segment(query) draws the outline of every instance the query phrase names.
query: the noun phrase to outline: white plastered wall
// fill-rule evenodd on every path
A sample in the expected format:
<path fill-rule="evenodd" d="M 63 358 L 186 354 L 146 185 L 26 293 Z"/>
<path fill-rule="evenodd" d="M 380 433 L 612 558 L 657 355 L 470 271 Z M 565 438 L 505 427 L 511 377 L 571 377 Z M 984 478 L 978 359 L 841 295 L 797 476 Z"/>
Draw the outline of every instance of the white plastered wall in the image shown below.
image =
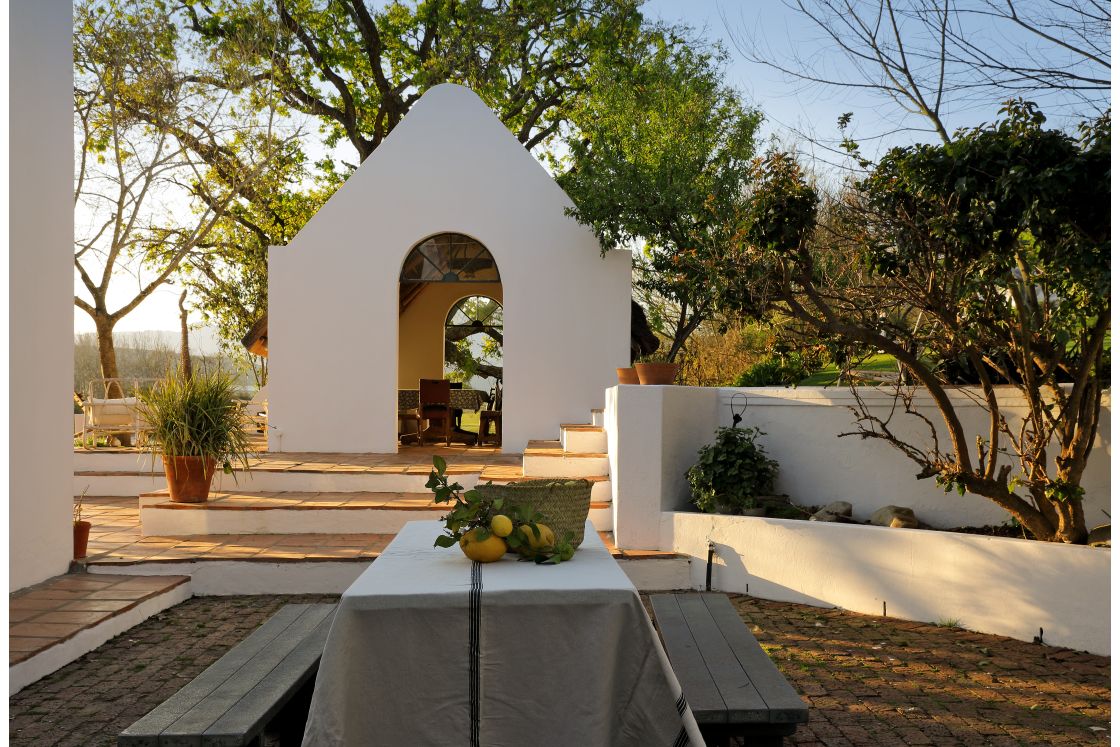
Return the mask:
<path fill-rule="evenodd" d="M 630 253 L 612 252 L 602 259 L 594 235 L 563 212 L 572 202 L 472 91 L 450 84 L 430 89 L 394 131 L 286 247 L 272 248 L 269 259 L 270 422 L 281 436 L 270 438 L 270 447 L 291 451 L 395 452 L 399 273 L 405 256 L 416 243 L 441 232 L 465 233 L 483 244 L 495 258 L 502 280 L 504 319 L 504 451 L 520 451 L 531 438 L 558 438 L 560 422 L 584 422 L 615 378 L 615 367 L 628 365 L 630 319 Z"/>
<path fill-rule="evenodd" d="M 712 388 L 617 386 L 607 392 L 606 425 L 610 455 L 616 545 L 623 548 L 658 548 L 657 511 L 690 510 L 689 490 L 684 473 L 695 461 L 698 448 L 712 440 L 716 427 L 732 425 L 732 401 L 743 407 L 743 425 L 762 429 L 760 441 L 780 466 L 776 489 L 801 505 L 822 505 L 839 500 L 851 502 L 855 518 L 866 521 L 876 509 L 888 504 L 912 507 L 921 521 L 940 528 L 1001 524 L 1010 516 L 988 499 L 970 494 L 947 493 L 931 479 L 915 480 L 916 464 L 882 441 L 838 434 L 855 430 L 851 393 L 845 389 L 810 387 L 788 388 Z M 1109 522 L 1111 511 L 1111 393 L 1104 393 L 1097 439 L 1083 478 L 1087 526 Z M 968 439 L 986 431 L 986 413 L 966 391 L 952 393 Z M 897 434 L 918 444 L 928 443 L 928 429 L 915 417 L 897 414 L 891 424 Z M 886 419 L 893 400 L 889 391 L 867 389 L 860 393 L 874 413 Z M 1019 396 L 1011 389 L 1000 391 L 1001 408 L 1013 427 L 1024 411 Z M 944 426 L 928 395 L 919 392 L 914 399 L 923 414 L 938 426 L 941 445 L 947 444 Z"/>
<path fill-rule="evenodd" d="M 72 555 L 72 481 L 73 269 L 71 257 L 73 237 L 72 6 L 69 1 L 13 0 L 9 9 L 9 107 L 9 413 L 9 588 L 17 589 L 66 572 Z"/>

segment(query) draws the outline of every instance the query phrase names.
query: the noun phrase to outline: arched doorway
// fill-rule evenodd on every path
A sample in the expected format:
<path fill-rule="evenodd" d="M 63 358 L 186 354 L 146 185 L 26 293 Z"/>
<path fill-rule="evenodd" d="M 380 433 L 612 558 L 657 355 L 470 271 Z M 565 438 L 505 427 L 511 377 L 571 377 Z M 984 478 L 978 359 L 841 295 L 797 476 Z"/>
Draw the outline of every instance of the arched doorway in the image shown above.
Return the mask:
<path fill-rule="evenodd" d="M 400 275 L 398 335 L 398 409 L 405 412 L 412 404 L 421 379 L 449 379 L 466 389 L 477 389 L 487 395 L 500 374 L 501 360 L 495 357 L 495 344 L 500 346 L 501 280 L 495 260 L 483 244 L 464 234 L 443 233 L 428 238 L 414 246 L 405 258 Z M 473 422 L 473 408 L 464 408 L 466 420 Z M 402 419 L 398 432 L 415 425 Z M 478 376 L 480 364 L 485 375 Z M 448 339 L 448 329 L 456 339 Z M 460 433 L 462 440 L 471 440 Z M 476 321 L 480 330 L 473 329 Z"/>

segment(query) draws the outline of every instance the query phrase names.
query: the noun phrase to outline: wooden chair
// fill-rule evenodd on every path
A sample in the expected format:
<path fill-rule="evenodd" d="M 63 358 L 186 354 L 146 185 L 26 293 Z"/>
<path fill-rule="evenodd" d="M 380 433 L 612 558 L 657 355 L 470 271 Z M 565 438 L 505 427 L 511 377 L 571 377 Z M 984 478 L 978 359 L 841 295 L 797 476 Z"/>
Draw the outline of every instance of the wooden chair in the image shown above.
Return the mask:
<path fill-rule="evenodd" d="M 494 395 L 488 409 L 480 412 L 479 429 L 476 445 L 481 446 L 488 440 L 493 440 L 495 445 L 500 445 L 502 441 L 502 419 L 501 415 L 502 393 L 500 384 L 496 383 Z M 490 425 L 494 425 L 494 435 L 490 434 Z"/>
<path fill-rule="evenodd" d="M 419 404 L 417 413 L 422 421 L 437 421 L 442 423 L 444 440 L 446 445 L 451 446 L 451 440 L 453 417 L 453 411 L 450 405 L 450 381 L 444 380 L 419 379 Z M 422 422 L 418 439 L 421 446 L 425 445 L 425 430 Z"/>

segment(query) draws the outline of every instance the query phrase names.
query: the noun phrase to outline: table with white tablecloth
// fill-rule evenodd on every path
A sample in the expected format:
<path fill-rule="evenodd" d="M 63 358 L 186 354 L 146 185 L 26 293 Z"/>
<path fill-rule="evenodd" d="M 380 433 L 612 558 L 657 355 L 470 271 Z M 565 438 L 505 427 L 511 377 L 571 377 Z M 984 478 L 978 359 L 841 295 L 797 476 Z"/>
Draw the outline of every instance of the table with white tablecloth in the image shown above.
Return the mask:
<path fill-rule="evenodd" d="M 704 744 L 636 590 L 589 523 L 583 544 L 570 561 L 556 565 L 537 565 L 508 556 L 493 564 L 472 563 L 456 548 L 433 548 L 441 521 L 409 522 L 382 554 L 342 595 L 317 676 L 303 745 L 483 745 L 493 747 L 522 745 L 604 747 Z"/>

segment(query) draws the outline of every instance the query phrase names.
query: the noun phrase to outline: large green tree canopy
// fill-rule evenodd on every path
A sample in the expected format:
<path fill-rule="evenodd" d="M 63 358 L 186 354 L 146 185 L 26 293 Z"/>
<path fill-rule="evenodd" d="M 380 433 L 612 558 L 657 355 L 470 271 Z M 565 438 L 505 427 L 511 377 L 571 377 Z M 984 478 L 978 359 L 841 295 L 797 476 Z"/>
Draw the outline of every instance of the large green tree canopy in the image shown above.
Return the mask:
<path fill-rule="evenodd" d="M 560 133 L 587 82 L 591 60 L 604 50 L 623 50 L 635 41 L 642 23 L 637 0 L 422 0 L 410 3 L 398 0 L 373 7 L 363 0 L 221 0 L 214 2 L 183 0 L 191 27 L 211 44 L 213 58 L 222 61 L 232 81 L 268 77 L 285 105 L 320 119 L 329 145 L 349 141 L 361 161 L 370 155 L 428 88 L 444 82 L 462 83 L 476 92 L 529 149 Z"/>
<path fill-rule="evenodd" d="M 759 164 L 759 187 L 753 196 L 748 244 L 741 261 L 751 268 L 767 263 L 774 279 L 774 306 L 823 335 L 848 345 L 886 352 L 896 357 L 931 396 L 943 420 L 949 443 L 939 443 L 938 432 L 907 395 L 902 398 L 905 412 L 929 426 L 930 443 L 923 446 L 898 433 L 898 426 L 860 406 L 858 435 L 886 440 L 920 465 L 919 477 L 934 477 L 944 486 L 985 496 L 1007 510 L 1039 539 L 1084 543 L 1086 531 L 1080 482 L 1097 433 L 1103 387 L 1108 385 L 1107 339 L 1110 319 L 1110 116 L 1083 124 L 1080 138 L 1044 127 L 1045 118 L 1032 104 L 1010 101 L 997 123 L 958 133 L 949 143 L 892 149 L 834 206 L 828 235 L 821 235 L 817 196 L 791 157 L 777 153 Z M 979 385 L 989 423 L 985 433 L 969 434 L 957 413 L 943 362 L 957 360 Z M 821 249 L 820 243 L 843 244 L 856 260 L 837 283 L 828 263 L 835 254 Z M 1004 411 L 1009 406 L 995 386 L 1013 385 L 1027 412 L 1020 425 Z"/>
<path fill-rule="evenodd" d="M 741 241 L 743 204 L 761 116 L 723 82 L 721 52 L 696 47 L 666 32 L 647 36 L 638 54 L 628 60 L 616 57 L 593 69 L 592 84 L 575 114 L 576 129 L 568 140 L 570 167 L 558 180 L 576 204 L 571 214 L 594 230 L 604 250 L 635 243 L 643 244 L 638 285 L 672 303 L 674 308 L 667 333 L 672 339 L 668 354 L 671 361 L 691 333 L 715 310 L 718 290 L 728 278 L 722 265 L 733 243 Z"/>

